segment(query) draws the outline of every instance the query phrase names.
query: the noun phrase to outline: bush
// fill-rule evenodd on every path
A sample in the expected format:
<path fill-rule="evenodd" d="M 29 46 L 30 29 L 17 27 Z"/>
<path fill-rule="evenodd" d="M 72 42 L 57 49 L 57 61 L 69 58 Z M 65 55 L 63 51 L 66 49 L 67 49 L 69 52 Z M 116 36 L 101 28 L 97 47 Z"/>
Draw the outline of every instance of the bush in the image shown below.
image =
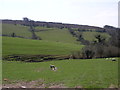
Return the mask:
<path fill-rule="evenodd" d="M 92 46 L 88 45 L 90 46 L 85 46 L 87 47 L 83 48 L 82 53 L 83 58 L 85 58 L 90 59 L 94 57 L 95 53 Z"/>
<path fill-rule="evenodd" d="M 77 52 L 73 52 L 70 58 L 73 59 L 79 59 L 83 58 L 82 55 L 83 54 L 79 51 L 75 51 Z"/>

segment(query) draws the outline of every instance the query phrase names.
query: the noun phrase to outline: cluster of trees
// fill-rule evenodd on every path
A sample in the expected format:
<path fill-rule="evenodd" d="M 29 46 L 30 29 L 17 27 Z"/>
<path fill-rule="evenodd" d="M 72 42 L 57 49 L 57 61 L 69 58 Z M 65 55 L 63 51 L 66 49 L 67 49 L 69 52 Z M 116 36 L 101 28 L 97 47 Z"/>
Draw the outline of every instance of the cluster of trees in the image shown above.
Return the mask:
<path fill-rule="evenodd" d="M 111 37 L 109 41 L 105 41 L 107 40 L 99 35 L 96 36 L 97 41 L 94 42 L 89 45 L 86 45 L 85 48 L 84 47 L 82 52 L 84 56 L 84 58 L 96 58 L 100 57 L 98 58 L 105 57 L 119 57 L 120 55 L 120 48 L 112 44 L 113 42 L 110 41 L 114 38 Z"/>
<path fill-rule="evenodd" d="M 93 32 L 94 31 L 94 32 L 99 32 L 102 33 L 102 32 L 106 32 L 106 30 L 105 29 L 100 30 L 98 29 L 98 30 L 97 29 L 94 29 L 94 30 L 86 30 L 86 29 L 81 29 L 79 28 L 77 30 L 74 30 L 74 29 L 68 28 L 69 32 L 75 37 L 78 39 L 75 40 L 80 41 L 83 45 L 89 45 L 90 44 L 90 41 L 86 40 L 83 38 L 83 34 L 81 33 L 90 31 L 89 32 Z M 97 37 L 96 37 L 97 38 Z M 99 38 L 99 37 L 98 38 Z M 99 40 L 100 40 L 100 39 Z"/>
<path fill-rule="evenodd" d="M 73 36 L 77 38 L 76 40 L 79 41 L 84 45 L 89 45 L 90 42 L 89 41 L 84 39 L 83 36 L 82 32 L 80 32 L 77 30 L 69 29 L 69 31 Z"/>
<path fill-rule="evenodd" d="M 89 40 L 89 43 L 85 45 L 85 47 L 81 50 L 83 51 L 78 51 L 73 53 L 73 58 L 88 58 L 86 59 L 94 58 L 109 57 L 120 57 L 120 29 L 116 28 L 112 28 L 114 29 L 106 29 L 108 30 L 107 33 L 111 36 L 109 40 L 105 40 L 107 39 L 99 34 L 95 35 L 96 40 L 91 42 Z M 80 34 L 80 38 L 82 39 L 83 38 Z"/>
<path fill-rule="evenodd" d="M 106 32 L 106 30 L 104 29 L 82 29 L 78 28 L 78 31 L 81 32 Z"/>

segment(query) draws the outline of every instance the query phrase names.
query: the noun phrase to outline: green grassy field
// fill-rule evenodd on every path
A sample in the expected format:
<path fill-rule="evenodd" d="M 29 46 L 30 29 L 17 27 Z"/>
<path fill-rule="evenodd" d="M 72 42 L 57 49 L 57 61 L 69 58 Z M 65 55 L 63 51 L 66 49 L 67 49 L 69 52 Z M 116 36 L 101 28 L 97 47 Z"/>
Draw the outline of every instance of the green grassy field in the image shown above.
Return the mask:
<path fill-rule="evenodd" d="M 30 38 L 32 34 L 30 34 L 32 33 L 28 31 L 29 29 L 29 27 L 20 25 L 18 24 L 19 25 L 9 24 L 2 24 L 2 34 L 6 35 L 10 35 L 14 32 L 17 36 L 22 36 L 26 38 Z"/>
<path fill-rule="evenodd" d="M 43 39 L 41 40 L 54 41 L 58 42 L 71 43 L 80 43 L 76 41 L 76 38 L 71 35 L 67 29 L 62 29 L 54 28 L 40 27 L 35 27 L 35 31 L 36 35 L 41 37 Z M 6 23 L 2 24 L 2 28 L 3 26 L 2 30 L 2 34 L 6 35 L 10 35 L 14 32 L 17 36 L 22 36 L 26 38 L 31 38 L 32 35 L 30 31 L 29 33 L 29 27 L 20 25 L 18 23 L 17 25 L 11 24 L 4 24 Z"/>
<path fill-rule="evenodd" d="M 8 82 L 3 80 L 3 84 L 13 83 L 13 84 L 20 81 L 29 81 L 42 80 L 42 84 L 43 83 L 48 86 L 44 86 L 49 88 L 50 84 L 50 83 L 55 84 L 61 84 L 65 86 L 66 87 L 74 87 L 79 86 L 83 88 L 107 88 L 112 86 L 113 88 L 117 87 L 118 83 L 118 61 L 115 62 L 101 58 L 102 59 L 89 59 L 87 60 L 83 59 L 63 60 L 56 60 L 47 62 L 33 63 L 9 61 L 4 61 L 2 62 L 3 68 L 2 66 L 3 74 L 2 72 L 3 77 L 1 78 L 8 78 Z M 48 28 L 44 27 L 36 27 L 36 32 L 35 30 L 36 35 L 41 37 L 43 39 L 41 40 L 36 40 L 19 38 L 7 37 L 2 36 L 2 51 L 3 57 L 7 55 L 17 54 L 32 55 L 68 55 L 75 51 L 80 51 L 83 46 L 83 45 L 78 44 L 75 37 L 72 36 L 67 29 Z M 3 34 L 9 35 L 14 32 L 17 36 L 31 37 L 31 33 L 27 30 L 30 28 L 23 26 L 19 25 L 7 24 L 3 24 Z M 94 35 L 98 32 L 83 32 L 83 37 L 87 40 L 95 40 Z M 59 69 L 56 71 L 51 71 L 49 67 L 50 64 L 54 64 Z M 102 33 L 103 36 L 109 38 L 109 34 Z M 41 82 L 37 84 L 40 85 Z"/>
<path fill-rule="evenodd" d="M 39 32 L 36 32 L 36 35 L 39 36 L 42 38 L 42 40 L 48 40 L 49 41 L 63 42 L 63 43 L 79 43 L 76 41 L 76 38 L 71 35 L 67 29 L 48 28 L 48 29 L 47 28 L 39 28 L 39 30 L 45 30 L 45 31 L 39 31 Z M 47 30 L 47 31 L 46 31 Z"/>
<path fill-rule="evenodd" d="M 106 33 L 94 32 L 83 32 L 83 36 L 85 40 L 87 40 L 91 41 L 95 40 L 95 35 L 96 35 L 100 34 L 101 36 L 106 38 L 107 41 L 110 37 L 111 36 Z"/>
<path fill-rule="evenodd" d="M 87 60 L 79 59 L 77 60 L 69 60 L 53 61 L 38 63 L 30 63 L 7 61 L 3 61 L 3 78 L 6 78 L 10 80 L 9 82 L 4 81 L 3 83 L 8 83 L 12 82 L 21 80 L 24 81 L 40 80 L 44 80 L 43 84 L 44 83 L 49 85 L 49 83 L 60 84 L 64 84 L 64 86 L 69 87 L 73 87 L 80 86 L 83 88 L 107 88 L 113 85 L 113 88 L 117 87 L 118 83 L 118 61 L 116 62 L 111 61 L 103 59 L 91 59 Z M 51 71 L 49 67 L 50 64 L 54 64 L 58 69 L 57 71 Z M 47 87 L 49 87 L 48 85 Z"/>
<path fill-rule="evenodd" d="M 71 54 L 71 52 L 80 50 L 83 46 L 84 45 L 79 45 L 71 43 L 67 43 L 55 42 L 50 41 L 38 40 L 24 39 L 20 38 L 4 37 L 2 38 L 3 42 L 2 41 L 3 48 L 2 46 L 3 50 L 3 55 L 19 54 L 36 55 L 42 54 L 47 55 L 60 55 Z"/>

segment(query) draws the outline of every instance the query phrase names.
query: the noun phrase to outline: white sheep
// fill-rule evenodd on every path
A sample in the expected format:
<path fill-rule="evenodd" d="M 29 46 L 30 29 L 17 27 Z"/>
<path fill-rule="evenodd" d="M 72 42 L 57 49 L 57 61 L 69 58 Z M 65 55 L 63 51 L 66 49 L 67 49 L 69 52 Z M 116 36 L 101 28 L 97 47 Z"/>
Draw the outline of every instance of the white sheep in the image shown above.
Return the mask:
<path fill-rule="evenodd" d="M 109 58 L 104 59 L 107 60 L 109 60 Z"/>

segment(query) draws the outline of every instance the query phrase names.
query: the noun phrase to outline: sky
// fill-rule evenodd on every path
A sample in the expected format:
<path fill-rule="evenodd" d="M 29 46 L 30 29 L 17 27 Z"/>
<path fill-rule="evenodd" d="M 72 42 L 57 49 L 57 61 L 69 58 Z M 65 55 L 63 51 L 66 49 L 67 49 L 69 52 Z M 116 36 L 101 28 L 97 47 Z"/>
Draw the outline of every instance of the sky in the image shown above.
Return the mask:
<path fill-rule="evenodd" d="M 27 17 L 32 20 L 39 21 L 56 22 L 68 23 L 73 24 L 87 25 L 103 27 L 105 25 L 109 25 L 113 26 L 118 27 L 118 4 L 119 0 L 0 0 L 0 9 L 1 13 L 0 15 L 0 19 L 8 19 L 17 20 L 21 20 L 24 18 L 22 17 Z"/>

